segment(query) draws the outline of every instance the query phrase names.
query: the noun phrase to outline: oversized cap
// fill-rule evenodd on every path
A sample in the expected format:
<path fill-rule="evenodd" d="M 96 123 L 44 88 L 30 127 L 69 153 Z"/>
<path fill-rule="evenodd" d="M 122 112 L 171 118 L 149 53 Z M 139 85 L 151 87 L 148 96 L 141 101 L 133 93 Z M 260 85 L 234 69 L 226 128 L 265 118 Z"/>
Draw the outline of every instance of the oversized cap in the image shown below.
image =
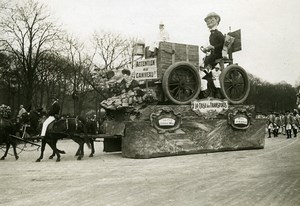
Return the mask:
<path fill-rule="evenodd" d="M 204 20 L 205 22 L 208 18 L 213 17 L 218 17 L 219 20 L 218 21 L 219 24 L 221 20 L 221 18 L 217 13 L 213 12 L 209 13 L 205 18 Z"/>

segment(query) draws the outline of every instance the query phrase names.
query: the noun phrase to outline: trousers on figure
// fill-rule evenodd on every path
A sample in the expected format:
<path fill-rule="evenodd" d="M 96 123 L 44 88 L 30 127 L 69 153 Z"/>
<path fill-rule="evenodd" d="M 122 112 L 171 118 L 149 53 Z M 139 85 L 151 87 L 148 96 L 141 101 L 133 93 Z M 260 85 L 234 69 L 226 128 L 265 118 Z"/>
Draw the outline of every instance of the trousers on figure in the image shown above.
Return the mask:
<path fill-rule="evenodd" d="M 48 125 L 55 120 L 55 117 L 53 116 L 49 116 L 43 123 L 41 134 L 41 136 L 45 136 Z"/>

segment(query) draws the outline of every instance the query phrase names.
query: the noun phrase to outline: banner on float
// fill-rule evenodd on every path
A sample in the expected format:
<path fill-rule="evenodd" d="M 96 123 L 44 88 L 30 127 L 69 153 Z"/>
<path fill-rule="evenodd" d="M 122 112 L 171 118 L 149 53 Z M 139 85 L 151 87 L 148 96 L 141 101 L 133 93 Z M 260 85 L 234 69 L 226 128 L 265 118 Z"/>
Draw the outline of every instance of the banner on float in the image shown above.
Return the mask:
<path fill-rule="evenodd" d="M 197 100 L 193 100 L 191 103 L 191 108 L 197 115 L 202 116 L 207 119 L 211 119 L 216 118 L 217 115 L 225 112 L 228 110 L 229 106 L 228 102 L 225 100 L 218 99 L 209 97 L 209 98 Z"/>

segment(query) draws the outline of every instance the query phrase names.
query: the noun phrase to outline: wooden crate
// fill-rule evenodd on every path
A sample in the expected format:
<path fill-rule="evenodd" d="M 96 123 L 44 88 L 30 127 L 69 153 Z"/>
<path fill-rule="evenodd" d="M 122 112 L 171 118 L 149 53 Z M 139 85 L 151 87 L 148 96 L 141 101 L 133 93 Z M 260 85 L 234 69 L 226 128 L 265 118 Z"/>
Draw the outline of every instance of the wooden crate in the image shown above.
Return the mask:
<path fill-rule="evenodd" d="M 166 42 L 160 42 L 157 56 L 157 60 L 158 78 L 161 80 L 166 70 L 174 63 L 183 61 L 188 62 L 197 67 L 199 66 L 199 47 L 195 45 L 189 45 L 176 43 Z"/>

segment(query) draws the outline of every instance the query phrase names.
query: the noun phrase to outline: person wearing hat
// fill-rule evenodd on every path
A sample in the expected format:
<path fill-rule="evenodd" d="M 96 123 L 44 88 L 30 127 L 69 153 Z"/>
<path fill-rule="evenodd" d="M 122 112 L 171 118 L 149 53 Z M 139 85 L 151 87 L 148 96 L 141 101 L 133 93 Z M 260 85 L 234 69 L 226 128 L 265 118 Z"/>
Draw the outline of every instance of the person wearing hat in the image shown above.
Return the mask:
<path fill-rule="evenodd" d="M 222 58 L 222 51 L 225 39 L 224 35 L 220 32 L 217 28 L 221 20 L 221 18 L 217 13 L 213 12 L 211 12 L 206 16 L 204 20 L 206 23 L 210 31 L 209 42 L 211 44 L 205 47 L 202 46 L 202 50 L 206 53 L 210 52 L 210 54 L 205 57 L 204 62 L 205 67 L 211 67 L 212 70 L 216 64 L 214 60 Z"/>
<path fill-rule="evenodd" d="M 41 134 L 40 136 L 43 137 L 45 136 L 48 125 L 53 122 L 57 117 L 58 119 L 58 117 L 60 110 L 60 106 L 58 102 L 58 98 L 54 97 L 52 97 L 52 103 L 50 108 L 48 112 L 48 117 L 43 123 Z"/>
<path fill-rule="evenodd" d="M 163 23 L 161 22 L 159 25 L 159 32 L 157 36 L 157 38 L 155 42 L 153 42 L 153 44 L 149 46 L 149 50 L 151 53 L 151 57 L 154 57 L 155 53 L 155 52 L 158 48 L 159 44 L 159 42 L 165 42 L 170 40 L 169 34 L 165 29 L 165 27 Z"/>

